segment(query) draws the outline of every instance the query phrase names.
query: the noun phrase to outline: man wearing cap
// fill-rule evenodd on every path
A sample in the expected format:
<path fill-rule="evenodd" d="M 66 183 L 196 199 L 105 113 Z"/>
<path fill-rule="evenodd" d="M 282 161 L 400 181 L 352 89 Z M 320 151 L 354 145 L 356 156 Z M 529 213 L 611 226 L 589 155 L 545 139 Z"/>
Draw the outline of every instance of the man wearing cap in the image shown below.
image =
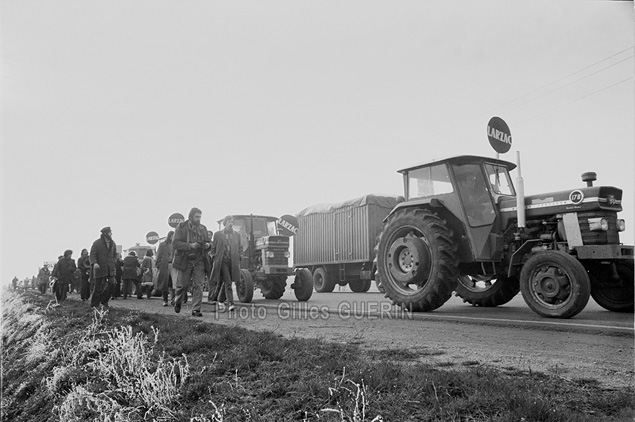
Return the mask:
<path fill-rule="evenodd" d="M 116 245 L 112 237 L 112 232 L 110 227 L 105 227 L 101 229 L 101 236 L 93 243 L 90 253 L 90 265 L 91 265 L 95 282 L 93 287 L 91 299 L 91 307 L 97 307 L 102 306 L 107 307 L 115 281 L 116 269 L 115 270 L 116 256 Z"/>
<path fill-rule="evenodd" d="M 78 258 L 77 265 L 81 273 L 80 276 L 80 296 L 82 301 L 87 301 L 90 297 L 90 270 L 91 270 L 89 254 L 87 249 L 82 249 L 80 257 Z"/>
<path fill-rule="evenodd" d="M 48 283 L 49 283 L 50 271 L 48 267 L 48 264 L 44 264 L 42 268 L 39 270 L 38 275 L 38 286 L 41 294 L 45 294 L 47 289 Z"/>
<path fill-rule="evenodd" d="M 122 272 L 123 286 L 123 299 L 126 299 L 131 293 L 132 284 L 134 284 L 136 289 L 137 297 L 141 299 L 141 289 L 139 277 L 140 269 L 140 263 L 136 256 L 136 252 L 131 250 L 123 260 Z"/>
<path fill-rule="evenodd" d="M 54 292 L 58 306 L 66 299 L 69 287 L 73 280 L 75 271 L 77 268 L 75 262 L 72 258 L 72 250 L 66 250 L 63 255 L 63 256 L 58 262 L 52 274 L 51 275 L 56 279 L 54 287 Z"/>
<path fill-rule="evenodd" d="M 210 263 L 206 252 L 211 246 L 210 240 L 207 228 L 200 223 L 202 211 L 195 207 L 190 210 L 188 219 L 177 226 L 173 240 L 173 247 L 175 251 L 173 262 L 173 268 L 177 270 L 177 288 L 174 308 L 176 313 L 180 313 L 181 305 L 191 282 L 192 282 L 192 316 L 202 317 L 201 309 L 204 278 L 210 271 Z"/>
<path fill-rule="evenodd" d="M 240 257 L 243 251 L 239 233 L 233 230 L 234 219 L 230 214 L 223 219 L 223 231 L 214 232 L 211 253 L 213 257 L 213 267 L 210 279 L 212 285 L 216 287 L 211 296 L 213 300 L 219 299 L 218 310 L 222 311 L 227 306 L 227 311 L 233 311 L 235 307 L 233 299 L 232 286 L 232 281 L 237 282 L 240 278 Z M 220 303 L 221 294 L 224 289 L 226 300 L 226 305 Z"/>

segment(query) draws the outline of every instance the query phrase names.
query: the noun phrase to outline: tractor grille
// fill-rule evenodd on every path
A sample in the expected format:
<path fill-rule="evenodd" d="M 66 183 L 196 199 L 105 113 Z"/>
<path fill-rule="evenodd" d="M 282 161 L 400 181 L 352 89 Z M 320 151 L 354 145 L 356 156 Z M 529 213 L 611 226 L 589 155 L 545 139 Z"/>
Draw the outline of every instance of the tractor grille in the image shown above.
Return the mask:
<path fill-rule="evenodd" d="M 265 264 L 268 265 L 282 265 L 287 266 L 288 264 L 288 260 L 285 256 L 286 249 L 280 250 L 270 249 L 268 251 L 270 252 L 274 252 L 274 257 L 272 258 L 265 258 Z"/>
<path fill-rule="evenodd" d="M 582 236 L 583 244 L 589 245 L 619 244 L 619 234 L 617 228 L 617 213 L 601 211 L 578 213 L 578 220 Z M 588 218 L 603 218 L 607 220 L 609 228 L 608 231 L 591 231 L 589 228 Z"/>

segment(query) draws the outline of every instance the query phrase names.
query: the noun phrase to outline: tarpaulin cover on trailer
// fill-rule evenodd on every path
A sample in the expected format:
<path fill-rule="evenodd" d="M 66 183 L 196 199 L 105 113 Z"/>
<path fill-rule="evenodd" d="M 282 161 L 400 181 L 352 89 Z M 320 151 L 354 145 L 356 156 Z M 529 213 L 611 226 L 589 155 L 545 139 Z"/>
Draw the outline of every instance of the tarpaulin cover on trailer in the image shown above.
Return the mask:
<path fill-rule="evenodd" d="M 304 216 L 319 213 L 329 213 L 341 209 L 359 207 L 366 205 L 376 205 L 385 208 L 392 209 L 399 203 L 404 201 L 404 197 L 400 196 L 376 194 L 369 194 L 363 196 L 337 203 L 321 204 L 314 205 L 303 210 L 297 213 L 296 216 Z"/>

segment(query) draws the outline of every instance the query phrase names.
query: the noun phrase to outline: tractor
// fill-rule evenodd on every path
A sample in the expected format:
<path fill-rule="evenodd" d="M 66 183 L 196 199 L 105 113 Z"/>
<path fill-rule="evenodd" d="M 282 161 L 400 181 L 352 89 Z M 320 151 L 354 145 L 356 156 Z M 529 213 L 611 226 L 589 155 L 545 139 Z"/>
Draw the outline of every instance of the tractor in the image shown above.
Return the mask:
<path fill-rule="evenodd" d="M 418 312 L 431 311 L 443 305 L 454 292 L 466 302 L 476 306 L 493 307 L 507 303 L 520 291 L 529 308 L 540 316 L 555 318 L 571 318 L 583 310 L 591 296 L 602 308 L 617 312 L 634 312 L 633 246 L 620 245 L 618 233 L 625 230 L 625 221 L 616 217 L 621 208 L 622 190 L 612 186 L 593 186 L 597 174 L 591 172 L 581 175 L 586 187 L 524 197 L 522 190 L 522 180 L 519 170 L 517 194 L 509 174 L 517 165 L 500 159 L 475 156 L 457 156 L 399 170 L 403 176 L 406 201 L 399 203 L 385 219 L 376 249 L 377 278 L 389 299 L 406 310 Z"/>
<path fill-rule="evenodd" d="M 292 288 L 298 301 L 308 301 L 313 293 L 313 282 L 311 272 L 306 269 L 294 269 L 288 265 L 290 254 L 289 249 L 290 237 L 278 234 L 276 217 L 253 215 L 233 215 L 234 221 L 233 229 L 240 234 L 243 251 L 240 266 L 240 279 L 236 287 L 239 301 L 243 303 L 251 303 L 255 288 L 260 288 L 261 292 L 266 299 L 278 299 L 282 297 L 285 291 L 288 276 L 295 276 Z M 218 220 L 220 230 L 222 220 Z"/>

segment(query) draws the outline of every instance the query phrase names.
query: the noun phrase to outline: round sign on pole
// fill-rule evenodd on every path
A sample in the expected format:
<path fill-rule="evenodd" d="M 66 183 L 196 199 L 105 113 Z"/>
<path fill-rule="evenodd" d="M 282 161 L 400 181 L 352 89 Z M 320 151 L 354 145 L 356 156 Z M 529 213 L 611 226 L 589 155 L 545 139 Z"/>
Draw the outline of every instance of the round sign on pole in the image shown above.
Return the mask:
<path fill-rule="evenodd" d="M 159 236 L 157 232 L 151 231 L 146 234 L 146 242 L 152 245 L 158 242 L 159 238 Z"/>
<path fill-rule="evenodd" d="M 487 130 L 487 134 L 490 144 L 497 153 L 505 153 L 510 150 L 512 143 L 511 131 L 505 121 L 498 117 L 492 117 L 488 123 Z"/>
<path fill-rule="evenodd" d="M 297 233 L 299 225 L 296 217 L 289 215 L 284 215 L 278 219 L 277 225 L 280 233 L 285 236 L 292 236 Z"/>
<path fill-rule="evenodd" d="M 173 228 L 176 228 L 181 222 L 185 221 L 185 218 L 182 214 L 178 213 L 173 213 L 168 219 L 168 225 Z"/>

